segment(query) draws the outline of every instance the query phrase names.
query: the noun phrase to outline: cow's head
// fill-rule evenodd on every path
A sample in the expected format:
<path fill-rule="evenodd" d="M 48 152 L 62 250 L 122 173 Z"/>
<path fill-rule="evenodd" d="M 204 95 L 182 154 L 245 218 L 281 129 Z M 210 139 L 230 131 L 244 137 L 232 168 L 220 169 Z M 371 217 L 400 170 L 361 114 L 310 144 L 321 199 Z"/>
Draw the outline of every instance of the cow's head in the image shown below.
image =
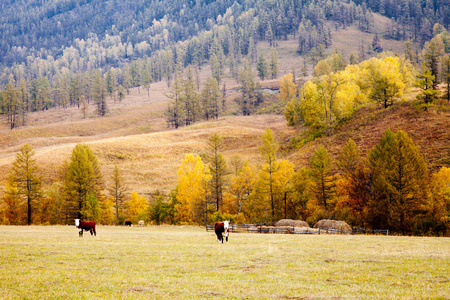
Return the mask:
<path fill-rule="evenodd" d="M 74 219 L 75 221 L 75 226 L 78 227 L 80 226 L 80 219 Z"/>
<path fill-rule="evenodd" d="M 229 221 L 225 221 L 223 222 L 224 226 L 224 228 L 226 231 L 229 227 Z"/>

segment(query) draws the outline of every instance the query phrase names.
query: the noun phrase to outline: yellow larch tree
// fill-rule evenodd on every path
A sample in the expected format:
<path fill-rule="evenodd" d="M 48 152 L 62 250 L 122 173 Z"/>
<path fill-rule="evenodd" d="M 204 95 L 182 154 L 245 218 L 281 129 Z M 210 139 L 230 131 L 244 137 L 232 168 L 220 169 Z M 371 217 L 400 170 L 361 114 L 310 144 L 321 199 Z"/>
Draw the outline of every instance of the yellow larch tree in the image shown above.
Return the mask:
<path fill-rule="evenodd" d="M 200 156 L 195 156 L 192 154 L 186 154 L 184 160 L 182 160 L 180 167 L 177 172 L 178 180 L 178 190 L 177 199 L 179 203 L 175 206 L 180 222 L 194 222 L 199 223 L 206 220 L 206 213 L 207 209 L 206 205 L 207 187 L 207 183 L 210 179 L 211 176 L 205 167 Z"/>
<path fill-rule="evenodd" d="M 290 73 L 280 78 L 280 93 L 279 97 L 282 102 L 286 103 L 297 97 L 297 86 L 294 81 L 293 79 L 293 75 Z"/>
<path fill-rule="evenodd" d="M 432 202 L 430 205 L 430 209 L 432 213 L 432 219 L 436 222 L 438 226 L 445 226 L 444 235 L 450 228 L 450 168 L 442 167 L 439 172 L 432 174 L 431 186 Z"/>
<path fill-rule="evenodd" d="M 144 196 L 140 196 L 137 192 L 133 191 L 130 200 L 128 200 L 127 205 L 126 214 L 127 218 L 132 220 L 133 223 L 137 223 L 139 220 L 144 219 L 149 205 L 147 200 Z"/>
<path fill-rule="evenodd" d="M 229 213 L 233 214 L 237 214 L 239 218 L 238 221 L 242 222 L 245 220 L 245 216 L 243 215 L 243 211 L 246 205 L 250 195 L 253 191 L 256 179 L 256 173 L 254 169 L 246 162 L 242 168 L 238 175 L 232 178 L 229 191 L 224 194 L 224 210 Z"/>
<path fill-rule="evenodd" d="M 383 107 L 386 108 L 392 105 L 395 99 L 403 95 L 403 93 L 410 79 L 409 78 L 410 73 L 406 71 L 406 67 L 401 62 L 400 58 L 396 57 L 387 57 L 383 59 L 373 58 L 364 62 L 359 65 L 369 71 L 365 74 L 368 76 L 364 79 L 369 85 L 369 96 L 373 101 L 382 103 Z"/>

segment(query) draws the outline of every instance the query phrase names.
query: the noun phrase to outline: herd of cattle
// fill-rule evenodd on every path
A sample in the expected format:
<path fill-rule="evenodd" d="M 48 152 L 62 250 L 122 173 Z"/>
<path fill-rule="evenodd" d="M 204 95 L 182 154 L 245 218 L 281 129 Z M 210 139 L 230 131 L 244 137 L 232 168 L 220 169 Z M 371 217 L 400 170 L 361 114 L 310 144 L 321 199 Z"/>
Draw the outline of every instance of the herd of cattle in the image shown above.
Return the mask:
<path fill-rule="evenodd" d="M 229 231 L 229 221 L 225 221 L 223 222 L 219 222 L 215 223 L 215 232 L 217 236 L 218 240 L 219 243 L 223 243 L 224 239 L 224 235 L 227 243 L 228 243 Z M 96 224 L 94 221 L 83 221 L 79 219 L 75 219 L 75 225 L 79 230 L 79 237 L 83 237 L 83 231 L 89 231 L 92 237 L 92 235 L 96 236 L 96 232 L 95 228 Z M 127 220 L 126 222 L 125 220 L 125 226 L 129 226 L 131 227 L 133 225 L 131 221 Z M 139 227 L 140 227 L 144 226 L 144 222 L 145 221 L 141 220 L 138 223 Z"/>
<path fill-rule="evenodd" d="M 79 237 L 82 237 L 83 235 L 83 231 L 88 231 L 91 233 L 91 237 L 92 235 L 96 236 L 96 232 L 95 228 L 96 224 L 95 221 L 83 221 L 79 219 L 75 219 L 75 225 L 79 230 Z M 125 226 L 129 226 L 131 227 L 133 225 L 131 221 L 127 220 L 126 222 L 125 220 Z M 138 223 L 139 227 L 143 227 L 145 224 L 146 223 L 142 220 L 141 219 Z"/>

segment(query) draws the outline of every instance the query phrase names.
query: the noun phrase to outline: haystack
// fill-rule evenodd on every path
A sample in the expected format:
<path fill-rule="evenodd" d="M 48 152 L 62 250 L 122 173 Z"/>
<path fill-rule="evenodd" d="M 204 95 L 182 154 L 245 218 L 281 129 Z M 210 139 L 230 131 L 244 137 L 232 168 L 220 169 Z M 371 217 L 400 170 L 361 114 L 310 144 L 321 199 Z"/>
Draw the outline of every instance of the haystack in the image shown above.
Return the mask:
<path fill-rule="evenodd" d="M 318 228 L 327 230 L 334 229 L 332 230 L 337 230 L 345 232 L 352 232 L 352 228 L 345 222 L 343 221 L 331 220 L 327 219 L 323 219 L 319 221 L 312 227 L 314 228 Z"/>
<path fill-rule="evenodd" d="M 275 224 L 276 227 L 311 227 L 305 221 L 289 219 L 282 219 L 278 221 Z"/>

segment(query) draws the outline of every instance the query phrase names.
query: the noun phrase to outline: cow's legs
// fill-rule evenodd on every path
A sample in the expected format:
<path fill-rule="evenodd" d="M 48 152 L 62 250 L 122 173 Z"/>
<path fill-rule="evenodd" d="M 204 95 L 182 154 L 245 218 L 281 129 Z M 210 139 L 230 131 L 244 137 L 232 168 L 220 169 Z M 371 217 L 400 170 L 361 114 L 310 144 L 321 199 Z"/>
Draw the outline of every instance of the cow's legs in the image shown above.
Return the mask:
<path fill-rule="evenodd" d="M 218 242 L 221 243 L 222 242 L 223 244 L 223 236 L 221 232 L 216 232 L 217 238 L 218 238 Z"/>

